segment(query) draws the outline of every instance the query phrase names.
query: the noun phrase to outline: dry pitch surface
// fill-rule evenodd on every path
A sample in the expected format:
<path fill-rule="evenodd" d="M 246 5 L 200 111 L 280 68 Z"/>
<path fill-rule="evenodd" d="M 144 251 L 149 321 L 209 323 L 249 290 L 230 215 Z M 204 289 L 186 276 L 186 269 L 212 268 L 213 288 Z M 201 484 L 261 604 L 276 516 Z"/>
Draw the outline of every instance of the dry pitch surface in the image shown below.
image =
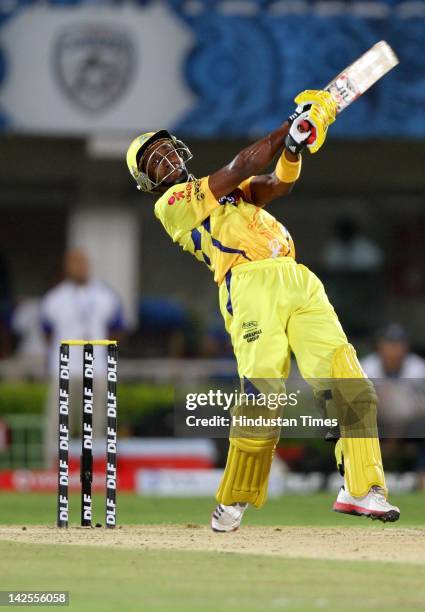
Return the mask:
<path fill-rule="evenodd" d="M 328 527 L 261 527 L 247 526 L 236 532 L 225 534 L 214 534 L 208 527 L 195 524 L 165 525 L 123 526 L 113 530 L 73 527 L 61 530 L 51 526 L 14 526 L 0 527 L 0 540 L 18 543 L 49 544 L 60 544 L 76 546 L 107 546 L 118 549 L 227 552 L 255 555 L 270 555 L 290 558 L 398 562 L 403 562 L 425 564 L 425 529 L 415 528 L 404 529 L 387 526 L 377 529 L 340 528 Z"/>

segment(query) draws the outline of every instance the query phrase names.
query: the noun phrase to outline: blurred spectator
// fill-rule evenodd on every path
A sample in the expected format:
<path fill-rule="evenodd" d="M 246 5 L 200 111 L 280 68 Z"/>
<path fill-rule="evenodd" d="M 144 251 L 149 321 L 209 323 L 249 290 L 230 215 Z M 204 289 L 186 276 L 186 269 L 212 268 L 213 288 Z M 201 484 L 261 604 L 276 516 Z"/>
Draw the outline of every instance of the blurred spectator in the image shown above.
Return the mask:
<path fill-rule="evenodd" d="M 142 347 L 142 356 L 152 358 L 156 357 L 185 358 L 198 356 L 199 332 L 197 319 L 194 313 L 178 301 L 172 298 L 154 297 L 148 297 L 141 300 L 139 311 L 139 334 Z"/>
<path fill-rule="evenodd" d="M 322 264 L 321 277 L 325 284 L 328 295 L 335 309 L 344 328 L 350 337 L 362 338 L 371 334 L 380 323 L 384 297 L 383 282 L 383 277 L 380 270 L 384 261 L 383 253 L 373 241 L 363 235 L 355 220 L 349 217 L 343 217 L 335 222 L 333 234 L 324 249 L 322 256 Z"/>
<path fill-rule="evenodd" d="M 42 326 L 49 346 L 49 369 L 51 380 L 46 409 L 47 417 L 45 448 L 45 461 L 47 466 L 51 466 L 57 452 L 57 433 L 58 417 L 57 406 L 58 384 L 58 353 L 61 340 L 68 339 L 121 339 L 124 330 L 123 311 L 121 302 L 117 294 L 105 284 L 91 276 L 88 257 L 83 251 L 75 249 L 66 253 L 64 263 L 65 280 L 47 293 L 43 299 L 41 307 Z M 104 347 L 95 347 L 95 362 L 93 428 L 94 436 L 104 436 L 105 417 L 106 369 L 106 356 Z M 82 347 L 72 347 L 70 353 L 70 424 L 71 430 L 81 423 L 82 371 Z"/>
<path fill-rule="evenodd" d="M 366 373 L 371 378 L 425 378 L 425 360 L 410 351 L 409 343 L 407 334 L 404 328 L 400 325 L 396 323 L 390 323 L 379 331 L 377 335 L 376 351 L 366 356 L 361 362 L 362 366 Z"/>
<path fill-rule="evenodd" d="M 229 334 L 225 330 L 223 319 L 218 313 L 210 322 L 201 340 L 201 356 L 206 358 L 217 359 L 230 359 L 234 360 L 234 355 Z"/>
<path fill-rule="evenodd" d="M 11 334 L 11 322 L 12 302 L 9 267 L 5 258 L 4 254 L 0 251 L 0 359 L 10 355 L 12 349 Z"/>
<path fill-rule="evenodd" d="M 423 419 L 425 368 L 425 360 L 410 351 L 408 336 L 405 329 L 397 323 L 390 323 L 377 332 L 376 343 L 376 351 L 365 357 L 361 362 L 362 367 L 370 378 L 376 379 L 376 387 L 383 412 L 382 417 L 390 422 L 389 432 L 394 429 L 393 438 L 386 440 L 383 446 L 383 451 L 394 454 L 399 460 L 401 453 L 401 443 L 405 453 L 409 454 L 409 446 L 417 449 L 417 459 L 416 468 L 419 475 L 421 489 L 425 491 L 425 442 L 423 438 L 413 438 L 424 430 Z M 410 439 L 399 440 L 397 436 L 410 429 Z M 398 379 L 407 379 L 404 384 L 389 383 Z M 389 381 L 382 385 L 381 379 Z"/>
<path fill-rule="evenodd" d="M 355 221 L 348 217 L 343 217 L 336 222 L 333 235 L 325 247 L 323 255 L 323 263 L 330 270 L 339 270 L 352 271 L 367 270 L 369 271 L 378 269 L 382 267 L 384 258 L 381 249 L 371 240 L 363 234 Z"/>
<path fill-rule="evenodd" d="M 40 299 L 28 297 L 20 299 L 15 308 L 12 317 L 12 329 L 18 340 L 16 351 L 16 355 L 21 358 L 30 360 L 34 359 L 39 360 L 45 358 L 46 350 L 43 334 L 40 328 Z"/>

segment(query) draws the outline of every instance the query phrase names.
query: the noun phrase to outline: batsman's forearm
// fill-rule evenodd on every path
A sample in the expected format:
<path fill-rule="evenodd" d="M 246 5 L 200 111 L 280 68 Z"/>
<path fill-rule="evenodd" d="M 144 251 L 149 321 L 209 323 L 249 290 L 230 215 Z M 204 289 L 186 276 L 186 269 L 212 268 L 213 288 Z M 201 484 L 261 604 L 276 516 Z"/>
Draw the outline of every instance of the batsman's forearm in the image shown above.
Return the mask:
<path fill-rule="evenodd" d="M 267 168 L 276 156 L 283 148 L 285 138 L 289 131 L 290 125 L 286 121 L 282 126 L 265 137 L 244 149 L 235 157 L 229 166 L 233 170 L 239 170 L 242 175 L 247 178 L 250 176 L 259 174 Z"/>

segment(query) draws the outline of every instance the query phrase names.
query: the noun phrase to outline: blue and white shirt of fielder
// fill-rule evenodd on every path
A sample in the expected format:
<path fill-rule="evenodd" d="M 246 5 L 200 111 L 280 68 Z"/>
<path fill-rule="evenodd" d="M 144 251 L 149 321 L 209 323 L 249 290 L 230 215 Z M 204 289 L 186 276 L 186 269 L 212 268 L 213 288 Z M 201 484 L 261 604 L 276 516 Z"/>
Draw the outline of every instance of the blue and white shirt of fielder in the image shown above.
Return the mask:
<path fill-rule="evenodd" d="M 111 330 L 117 331 L 125 329 L 122 303 L 116 292 L 104 283 L 98 280 L 92 280 L 81 286 L 69 280 L 65 280 L 44 295 L 41 306 L 41 323 L 44 331 L 51 335 L 51 342 L 49 348 L 49 370 L 53 378 L 57 376 L 59 353 L 59 346 L 62 340 L 71 339 L 107 339 Z M 82 347 L 70 347 L 70 373 L 72 377 L 82 376 Z M 95 363 L 95 375 L 104 375 L 106 368 L 106 349 L 102 347 L 94 347 Z"/>

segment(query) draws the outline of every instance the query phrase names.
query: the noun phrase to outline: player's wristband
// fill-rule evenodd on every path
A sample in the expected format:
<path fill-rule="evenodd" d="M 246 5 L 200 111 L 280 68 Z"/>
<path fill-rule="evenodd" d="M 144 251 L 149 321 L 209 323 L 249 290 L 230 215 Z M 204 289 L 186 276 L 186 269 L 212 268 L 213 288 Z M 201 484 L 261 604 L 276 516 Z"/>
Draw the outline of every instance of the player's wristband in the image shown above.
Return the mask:
<path fill-rule="evenodd" d="M 296 181 L 299 177 L 301 172 L 301 167 L 302 163 L 301 156 L 299 158 L 296 162 L 292 162 L 287 159 L 284 151 L 278 161 L 275 169 L 275 173 L 279 181 L 286 183 L 292 183 Z"/>

